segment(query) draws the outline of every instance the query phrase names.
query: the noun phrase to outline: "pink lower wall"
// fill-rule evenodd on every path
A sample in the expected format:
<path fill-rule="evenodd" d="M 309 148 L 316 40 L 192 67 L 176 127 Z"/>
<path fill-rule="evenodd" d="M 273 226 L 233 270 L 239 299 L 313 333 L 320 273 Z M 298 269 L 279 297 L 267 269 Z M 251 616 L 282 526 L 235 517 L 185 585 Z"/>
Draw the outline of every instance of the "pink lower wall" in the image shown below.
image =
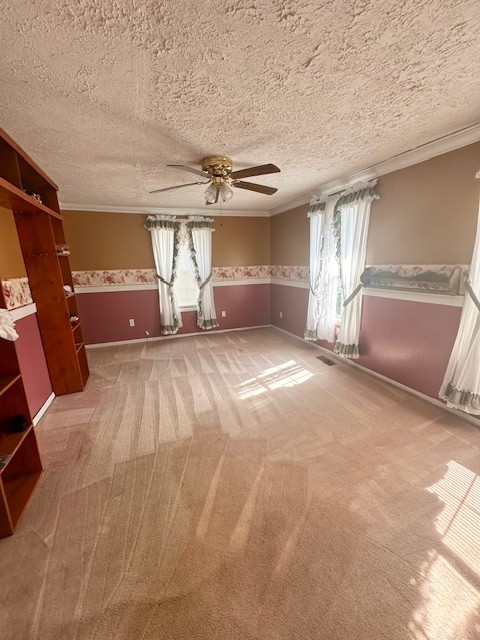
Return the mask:
<path fill-rule="evenodd" d="M 461 311 L 458 307 L 398 300 L 366 295 L 364 299 L 360 341 L 361 356 L 356 363 L 436 399 L 448 361 L 458 327 Z M 272 324 L 303 338 L 308 300 L 308 289 L 274 284 L 253 284 L 218 287 L 214 288 L 216 308 L 221 330 Z M 145 331 L 149 331 L 151 337 L 160 336 L 158 294 L 156 290 L 87 293 L 77 296 L 86 345 L 145 338 Z M 15 343 L 31 415 L 36 414 L 52 392 L 48 371 L 36 317 L 32 314 L 15 322 L 20 337 Z M 184 325 L 179 334 L 197 333 L 196 312 L 189 311 L 182 314 Z M 129 318 L 135 318 L 135 327 L 129 327 Z M 334 346 L 327 343 L 319 343 L 328 349 Z M 225 318 L 220 317 L 223 310 L 227 313 Z"/>
<path fill-rule="evenodd" d="M 360 343 L 361 357 L 355 362 L 369 369 L 436 399 L 440 388 L 459 325 L 461 309 L 457 307 L 399 300 L 370 296 L 364 296 Z M 271 298 L 272 324 L 303 338 L 308 301 L 308 289 L 278 285 L 271 285 Z M 332 349 L 333 345 L 321 342 L 322 346 Z"/>
<path fill-rule="evenodd" d="M 145 338 L 145 331 L 149 331 L 150 337 L 160 336 L 160 328 L 158 298 L 157 290 L 128 291 L 83 293 L 77 297 L 85 344 L 92 344 Z M 270 324 L 270 284 L 253 284 L 251 285 L 233 285 L 214 288 L 215 303 L 220 329 L 230 329 Z M 184 334 L 201 331 L 196 324 L 196 311 L 182 312 L 183 328 L 177 333 Z M 135 327 L 129 327 L 129 321 L 132 317 L 135 321 Z M 226 311 L 226 318 L 221 317 L 221 311 Z"/>
<path fill-rule="evenodd" d="M 356 363 L 436 399 L 457 332 L 461 311 L 458 307 L 398 300 L 366 295 L 364 299 L 360 341 L 361 356 Z M 215 287 L 215 303 L 221 330 L 272 324 L 303 338 L 308 300 L 308 289 L 274 284 L 250 284 Z M 160 335 L 158 294 L 156 290 L 87 293 L 77 296 L 86 345 L 143 338 L 147 330 L 152 338 Z M 24 382 L 29 407 L 32 417 L 38 412 L 52 392 L 50 380 L 36 317 L 34 313 L 15 322 L 19 337 L 15 345 Z M 196 312 L 189 311 L 182 314 L 184 325 L 178 334 L 197 333 Z M 129 318 L 135 318 L 135 327 L 129 327 Z M 319 343 L 328 349 L 334 346 L 327 343 Z M 226 311 L 226 318 L 221 317 L 221 311 Z"/>
<path fill-rule="evenodd" d="M 28 404 L 31 416 L 33 418 L 51 394 L 52 390 L 50 379 L 40 334 L 38 326 L 36 314 L 32 314 L 16 321 L 15 327 L 19 337 L 15 342 L 15 346 L 26 394 Z"/>

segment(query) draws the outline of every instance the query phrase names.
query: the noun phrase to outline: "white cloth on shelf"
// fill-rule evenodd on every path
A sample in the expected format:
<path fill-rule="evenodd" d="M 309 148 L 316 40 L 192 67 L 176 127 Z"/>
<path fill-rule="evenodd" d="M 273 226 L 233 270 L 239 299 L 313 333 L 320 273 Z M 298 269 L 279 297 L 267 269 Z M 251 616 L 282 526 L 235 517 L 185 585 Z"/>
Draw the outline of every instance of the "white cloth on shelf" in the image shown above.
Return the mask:
<path fill-rule="evenodd" d="M 15 323 L 13 319 L 12 314 L 6 309 L 0 309 L 0 338 L 2 338 L 11 341 L 15 341 L 19 336 L 15 329 Z"/>

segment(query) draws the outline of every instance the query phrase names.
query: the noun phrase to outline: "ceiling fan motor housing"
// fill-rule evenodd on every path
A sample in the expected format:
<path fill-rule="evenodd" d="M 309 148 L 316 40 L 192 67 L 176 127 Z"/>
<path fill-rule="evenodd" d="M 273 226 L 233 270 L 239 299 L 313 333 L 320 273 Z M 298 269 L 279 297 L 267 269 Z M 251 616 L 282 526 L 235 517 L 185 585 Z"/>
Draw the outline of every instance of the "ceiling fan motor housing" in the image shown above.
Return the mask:
<path fill-rule="evenodd" d="M 233 164 L 231 158 L 224 156 L 211 156 L 204 158 L 201 162 L 202 170 L 210 174 L 214 178 L 227 178 L 231 173 Z"/>

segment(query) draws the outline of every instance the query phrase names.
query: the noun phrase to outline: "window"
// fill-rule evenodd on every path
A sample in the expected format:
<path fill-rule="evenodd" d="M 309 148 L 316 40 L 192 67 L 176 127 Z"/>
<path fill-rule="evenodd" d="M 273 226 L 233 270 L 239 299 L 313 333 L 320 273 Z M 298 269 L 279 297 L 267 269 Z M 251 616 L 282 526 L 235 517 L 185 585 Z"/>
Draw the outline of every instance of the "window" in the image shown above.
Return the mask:
<path fill-rule="evenodd" d="M 196 308 L 199 291 L 194 275 L 193 266 L 191 262 L 190 254 L 187 243 L 180 243 L 179 252 L 177 262 L 177 275 L 174 286 L 174 290 L 178 303 L 181 308 L 192 307 Z"/>

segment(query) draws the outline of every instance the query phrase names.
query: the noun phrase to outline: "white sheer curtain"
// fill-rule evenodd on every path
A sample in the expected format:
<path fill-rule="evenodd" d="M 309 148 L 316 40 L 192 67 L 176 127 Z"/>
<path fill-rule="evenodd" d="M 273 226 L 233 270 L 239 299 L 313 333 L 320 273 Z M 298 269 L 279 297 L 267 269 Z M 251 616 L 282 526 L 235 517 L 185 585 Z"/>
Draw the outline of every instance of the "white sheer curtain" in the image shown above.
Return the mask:
<path fill-rule="evenodd" d="M 354 359 L 359 357 L 359 338 L 362 308 L 361 283 L 360 278 L 365 266 L 370 210 L 372 200 L 379 197 L 373 188 L 377 181 L 367 183 L 358 183 L 350 188 L 338 199 L 335 209 L 335 229 L 339 246 L 341 279 L 344 299 L 344 305 L 338 339 L 334 348 L 335 352 L 347 358 Z"/>
<path fill-rule="evenodd" d="M 180 236 L 180 223 L 175 217 L 160 215 L 156 216 L 148 216 L 145 227 L 151 231 L 153 251 L 157 274 L 159 291 L 161 334 L 174 334 L 183 326 L 180 311 L 173 287 L 176 275 L 176 266 L 179 248 Z"/>
<path fill-rule="evenodd" d="M 205 330 L 211 329 L 219 326 L 216 315 L 214 300 L 211 265 L 212 261 L 212 234 L 214 230 L 214 224 L 213 219 L 205 218 L 201 216 L 189 217 L 186 227 L 189 234 L 189 243 L 192 261 L 199 290 L 197 320 L 197 325 L 201 328 Z"/>
<path fill-rule="evenodd" d="M 466 293 L 457 336 L 447 368 L 443 383 L 438 396 L 446 401 L 448 407 L 459 409 L 472 415 L 480 415 L 480 270 L 480 206 L 479 209 L 476 238 Z"/>
<path fill-rule="evenodd" d="M 314 341 L 320 339 L 331 342 L 335 341 L 336 311 L 336 306 L 338 290 L 338 263 L 336 255 L 336 241 L 334 231 L 334 213 L 336 196 L 322 200 L 312 199 L 308 215 L 310 219 L 310 291 L 306 327 L 304 335 L 305 339 Z"/>

